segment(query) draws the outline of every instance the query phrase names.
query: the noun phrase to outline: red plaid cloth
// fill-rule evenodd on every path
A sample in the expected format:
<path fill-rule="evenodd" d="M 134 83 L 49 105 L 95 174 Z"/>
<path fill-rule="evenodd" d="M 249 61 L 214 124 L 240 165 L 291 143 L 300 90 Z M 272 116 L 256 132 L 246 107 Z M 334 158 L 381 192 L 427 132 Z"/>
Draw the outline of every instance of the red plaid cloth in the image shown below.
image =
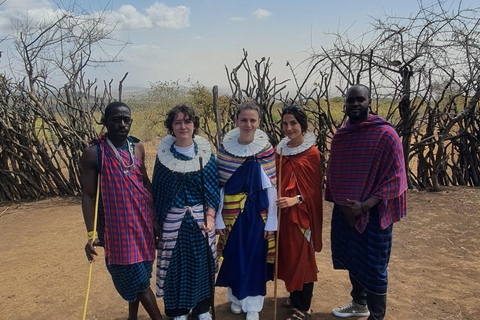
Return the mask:
<path fill-rule="evenodd" d="M 143 176 L 140 170 L 141 160 L 135 156 L 135 165 L 131 168 L 129 173 L 125 174 L 122 165 L 116 157 L 113 150 L 108 144 L 104 135 L 94 141 L 100 144 L 101 154 L 101 193 L 105 215 L 105 255 L 108 259 L 109 264 L 125 265 L 145 261 L 154 261 L 155 252 L 152 220 L 153 218 L 153 204 L 152 197 L 143 184 Z M 128 151 L 117 149 L 125 164 L 130 164 L 131 160 Z"/>
<path fill-rule="evenodd" d="M 407 184 L 402 144 L 394 128 L 385 119 L 371 114 L 367 120 L 358 124 L 351 124 L 348 120 L 344 126 L 337 131 L 332 140 L 328 166 L 325 199 L 340 205 L 349 205 L 347 199 L 359 201 L 364 201 L 371 197 L 379 198 L 383 201 L 379 205 L 379 217 L 382 230 L 406 215 L 406 196 Z M 355 227 L 360 233 L 364 231 L 370 217 L 368 212 L 359 217 Z"/>

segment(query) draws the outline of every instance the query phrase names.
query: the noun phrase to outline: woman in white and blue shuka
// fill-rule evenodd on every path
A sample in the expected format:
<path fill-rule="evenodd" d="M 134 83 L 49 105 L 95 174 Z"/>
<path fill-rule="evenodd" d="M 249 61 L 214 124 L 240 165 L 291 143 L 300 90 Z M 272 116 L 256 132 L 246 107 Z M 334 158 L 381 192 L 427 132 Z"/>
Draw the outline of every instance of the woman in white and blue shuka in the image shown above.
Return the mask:
<path fill-rule="evenodd" d="M 205 138 L 195 135 L 199 125 L 199 118 L 191 107 L 184 105 L 178 105 L 169 112 L 165 121 L 169 134 L 159 143 L 157 156 L 152 179 L 156 217 L 158 259 L 157 264 L 156 296 L 164 299 L 165 314 L 175 320 L 186 320 L 191 309 L 193 318 L 201 320 L 210 320 L 209 306 L 213 303 L 211 290 L 218 261 L 215 246 L 215 231 L 214 216 L 219 204 L 218 174 L 216 162 L 209 143 Z M 202 180 L 199 159 L 203 160 L 204 187 L 202 189 Z M 207 224 L 204 220 L 203 198 L 207 207 Z M 208 251 L 205 239 L 205 232 L 208 233 L 210 247 Z"/>

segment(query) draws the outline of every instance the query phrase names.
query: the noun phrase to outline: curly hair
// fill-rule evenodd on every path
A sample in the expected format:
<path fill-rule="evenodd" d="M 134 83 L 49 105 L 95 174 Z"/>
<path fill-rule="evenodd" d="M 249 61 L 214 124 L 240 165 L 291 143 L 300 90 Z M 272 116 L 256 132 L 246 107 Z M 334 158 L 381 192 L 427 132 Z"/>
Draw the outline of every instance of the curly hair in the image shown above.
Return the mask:
<path fill-rule="evenodd" d="M 167 117 L 164 122 L 164 124 L 168 131 L 168 133 L 174 136 L 173 127 L 173 123 L 178 113 L 183 113 L 185 117 L 193 121 L 194 126 L 193 135 L 192 137 L 197 134 L 198 129 L 200 125 L 200 119 L 193 108 L 185 104 L 178 104 L 168 112 Z"/>

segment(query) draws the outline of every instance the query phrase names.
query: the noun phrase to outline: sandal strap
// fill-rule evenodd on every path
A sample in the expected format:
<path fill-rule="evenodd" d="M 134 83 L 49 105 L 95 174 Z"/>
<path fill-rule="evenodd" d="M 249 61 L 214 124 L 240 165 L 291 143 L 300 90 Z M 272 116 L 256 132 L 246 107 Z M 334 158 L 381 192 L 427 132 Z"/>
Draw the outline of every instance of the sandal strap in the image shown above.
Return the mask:
<path fill-rule="evenodd" d="M 299 310 L 295 310 L 297 311 L 290 317 L 286 319 L 289 320 L 306 320 L 310 318 L 310 316 L 308 312 L 303 312 Z"/>

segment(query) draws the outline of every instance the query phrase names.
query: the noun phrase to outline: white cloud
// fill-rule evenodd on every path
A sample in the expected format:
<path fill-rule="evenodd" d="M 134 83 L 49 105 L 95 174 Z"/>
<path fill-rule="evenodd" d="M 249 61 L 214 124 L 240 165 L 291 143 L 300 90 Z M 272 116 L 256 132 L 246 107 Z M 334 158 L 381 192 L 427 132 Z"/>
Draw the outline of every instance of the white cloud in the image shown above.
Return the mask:
<path fill-rule="evenodd" d="M 50 9 L 50 11 L 53 7 L 53 3 L 47 0 L 7 0 L 2 4 L 0 8 L 6 10 L 6 11 L 10 10 L 14 10 L 16 9 L 20 10 L 45 9 Z"/>
<path fill-rule="evenodd" d="M 258 19 L 265 19 L 269 18 L 272 14 L 272 13 L 266 10 L 262 9 L 258 9 L 252 13 Z"/>
<path fill-rule="evenodd" d="M 233 21 L 242 21 L 246 20 L 245 18 L 241 17 L 231 17 L 230 20 Z"/>
<path fill-rule="evenodd" d="M 18 29 L 22 25 L 24 25 L 28 23 L 32 24 L 43 23 L 48 23 L 56 20 L 63 13 L 60 9 L 55 10 L 55 11 L 49 8 L 38 8 L 38 6 L 32 6 L 32 8 L 25 9 L 18 6 L 14 7 L 12 4 L 9 8 L 4 8 L 7 10 L 0 11 L 0 35 L 3 36 L 7 35 L 11 33 L 13 29 Z M 25 2 L 17 4 L 19 5 L 26 4 Z"/>
<path fill-rule="evenodd" d="M 130 5 L 124 5 L 114 14 L 118 19 L 119 23 L 119 27 L 123 29 L 137 29 L 152 28 L 153 24 L 151 20 L 147 17 L 136 10 L 136 8 Z"/>
<path fill-rule="evenodd" d="M 181 29 L 186 28 L 190 26 L 189 21 L 190 12 L 190 8 L 183 6 L 173 7 L 169 7 L 162 3 L 155 2 L 151 7 L 146 10 L 149 18 L 153 24 L 161 28 L 174 29 Z"/>
<path fill-rule="evenodd" d="M 183 6 L 173 7 L 169 7 L 163 3 L 155 2 L 153 5 L 146 9 L 146 14 L 143 14 L 131 5 L 124 5 L 116 12 L 114 12 L 115 17 L 118 19 L 119 25 L 122 29 L 127 29 L 131 30 L 138 29 L 163 28 L 168 29 L 182 29 L 190 26 L 189 22 L 190 10 L 188 7 Z"/>
<path fill-rule="evenodd" d="M 122 5 L 118 11 L 113 11 L 110 17 L 112 26 L 118 23 L 119 28 L 128 30 L 141 29 L 163 28 L 170 29 L 181 29 L 189 27 L 190 8 L 184 6 L 170 7 L 162 3 L 156 2 L 147 9 L 145 13 L 139 12 L 133 5 Z M 46 0 L 7 0 L 0 8 L 0 36 L 9 35 L 14 27 L 27 21 L 31 23 L 50 22 L 58 18 L 62 12 L 60 9 L 56 9 L 53 2 Z"/>

